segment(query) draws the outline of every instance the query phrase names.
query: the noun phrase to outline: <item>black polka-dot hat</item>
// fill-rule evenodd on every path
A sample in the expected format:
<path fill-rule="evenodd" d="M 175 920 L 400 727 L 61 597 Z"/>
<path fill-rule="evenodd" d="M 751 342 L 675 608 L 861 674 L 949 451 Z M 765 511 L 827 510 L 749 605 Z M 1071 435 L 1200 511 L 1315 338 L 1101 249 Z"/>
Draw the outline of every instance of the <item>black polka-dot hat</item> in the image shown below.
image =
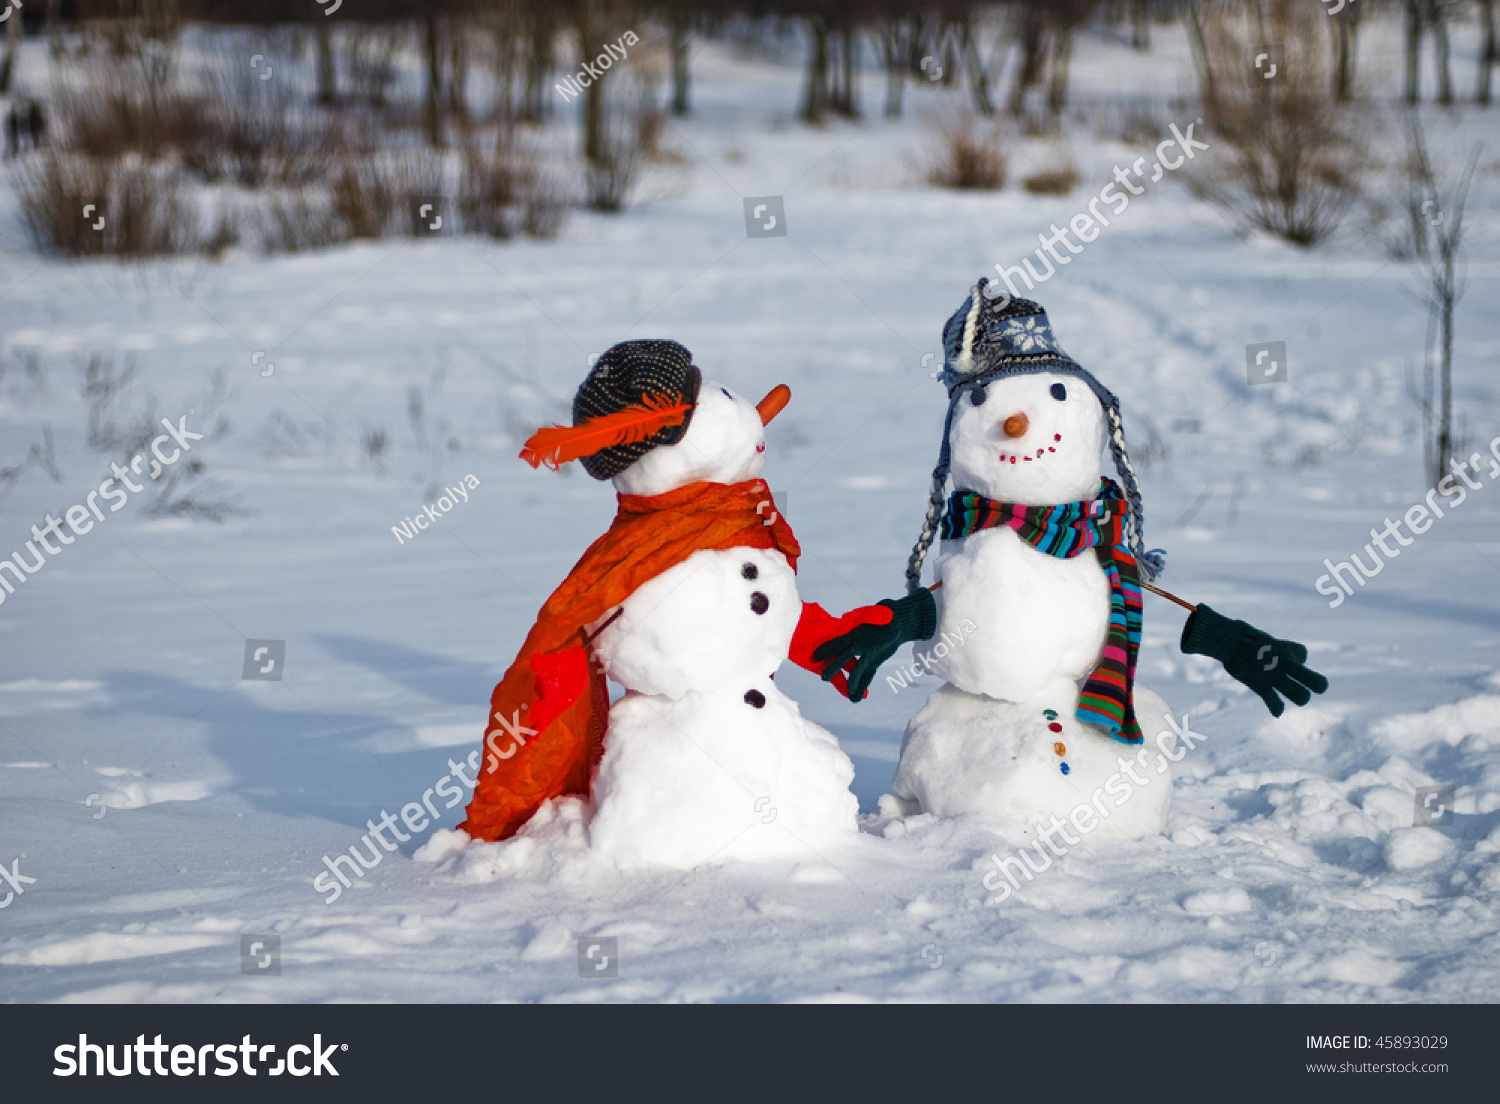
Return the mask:
<path fill-rule="evenodd" d="M 685 346 L 671 340 L 633 340 L 616 344 L 599 357 L 573 399 L 573 427 L 554 426 L 541 429 L 528 440 L 520 456 L 534 467 L 544 464 L 555 470 L 562 462 L 580 458 L 585 470 L 595 479 L 604 480 L 614 477 L 654 448 L 679 442 L 689 427 L 701 387 L 702 375 Z"/>

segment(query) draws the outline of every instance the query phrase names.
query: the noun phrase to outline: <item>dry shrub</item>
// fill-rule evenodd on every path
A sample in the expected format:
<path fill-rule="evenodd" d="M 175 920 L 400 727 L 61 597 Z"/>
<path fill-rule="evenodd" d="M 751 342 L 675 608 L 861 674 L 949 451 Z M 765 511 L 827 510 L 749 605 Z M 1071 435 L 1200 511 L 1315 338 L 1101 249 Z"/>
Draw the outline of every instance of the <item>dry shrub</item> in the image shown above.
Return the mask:
<path fill-rule="evenodd" d="M 1022 186 L 1028 193 L 1036 195 L 1059 196 L 1070 194 L 1080 182 L 1080 175 L 1076 167 L 1070 163 L 1058 163 L 1041 168 L 1025 177 L 1022 182 Z"/>
<path fill-rule="evenodd" d="M 934 140 L 929 150 L 926 165 L 926 179 L 936 186 L 964 189 L 997 190 L 1004 187 L 1007 176 L 1008 162 L 1004 147 L 1003 134 L 997 126 L 980 126 L 972 110 L 964 109 L 956 115 L 936 123 Z"/>
<path fill-rule="evenodd" d="M 403 204 L 405 189 L 395 163 L 378 157 L 344 156 L 339 159 L 331 183 L 332 215 L 342 226 L 343 233 L 337 240 L 383 238 Z"/>
<path fill-rule="evenodd" d="M 200 101 L 198 121 L 189 140 L 179 147 L 185 165 L 208 183 L 227 181 L 252 189 L 269 184 L 300 185 L 320 179 L 325 171 L 326 152 L 335 140 L 330 125 L 319 116 L 297 111 L 284 83 L 269 84 L 258 80 L 247 66 L 227 64 L 217 67 L 208 94 Z"/>
<path fill-rule="evenodd" d="M 561 227 L 570 201 L 563 189 L 544 172 L 539 154 L 533 146 L 518 141 L 509 133 L 503 131 L 498 141 L 486 149 L 475 143 L 465 148 L 457 198 L 458 211 L 464 229 L 502 240 L 524 233 L 537 237 L 553 237 Z"/>
<path fill-rule="evenodd" d="M 1350 109 L 1333 102 L 1328 45 L 1323 39 L 1331 21 L 1318 9 L 1275 0 L 1267 10 L 1264 34 L 1246 18 L 1224 17 L 1205 28 L 1206 63 L 1211 74 L 1212 91 L 1205 87 L 1204 108 L 1215 149 L 1204 172 L 1186 176 L 1190 188 L 1226 209 L 1247 226 L 1265 230 L 1297 245 L 1311 246 L 1330 235 L 1361 194 L 1363 177 L 1370 164 L 1369 148 Z M 1279 80 L 1250 83 L 1250 48 L 1261 40 L 1280 44 L 1283 53 L 1277 62 Z"/>
<path fill-rule="evenodd" d="M 590 209 L 605 213 L 617 213 L 623 210 L 637 177 L 643 156 L 640 119 L 645 111 L 650 110 L 649 101 L 638 100 L 626 107 L 607 108 L 602 128 L 600 156 L 585 163 L 585 187 L 586 203 Z"/>
<path fill-rule="evenodd" d="M 202 244 L 196 212 L 185 194 L 183 176 L 173 168 L 144 164 L 137 161 L 111 161 L 52 151 L 26 164 L 17 172 L 17 189 L 24 221 L 39 247 L 70 256 L 103 255 L 138 257 L 194 252 Z M 84 206 L 92 204 L 93 208 L 85 218 Z"/>
<path fill-rule="evenodd" d="M 205 104 L 201 99 L 176 91 L 163 90 L 151 95 L 146 89 L 130 84 L 119 69 L 111 66 L 95 69 L 81 85 L 58 85 L 53 91 L 51 109 L 65 145 L 96 158 L 118 158 L 133 151 L 153 160 L 173 152 L 202 145 L 206 136 Z"/>
<path fill-rule="evenodd" d="M 268 252 L 297 252 L 323 247 L 347 240 L 346 227 L 334 211 L 330 198 L 325 195 L 311 196 L 301 191 L 270 194 L 260 220 L 260 235 L 263 246 Z"/>

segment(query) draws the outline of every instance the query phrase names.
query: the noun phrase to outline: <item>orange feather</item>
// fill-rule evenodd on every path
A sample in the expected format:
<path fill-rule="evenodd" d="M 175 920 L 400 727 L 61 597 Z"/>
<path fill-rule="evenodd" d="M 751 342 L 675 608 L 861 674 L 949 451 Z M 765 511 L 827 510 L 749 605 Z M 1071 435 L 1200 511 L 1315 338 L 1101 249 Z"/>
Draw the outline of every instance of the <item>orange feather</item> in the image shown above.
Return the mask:
<path fill-rule="evenodd" d="M 543 464 L 555 471 L 563 463 L 594 454 L 611 447 L 642 441 L 665 427 L 680 424 L 693 407 L 688 403 L 672 405 L 670 397 L 662 393 L 644 396 L 641 404 L 632 405 L 619 412 L 591 419 L 572 427 L 557 425 L 541 428 L 529 438 L 519 455 L 535 469 Z"/>

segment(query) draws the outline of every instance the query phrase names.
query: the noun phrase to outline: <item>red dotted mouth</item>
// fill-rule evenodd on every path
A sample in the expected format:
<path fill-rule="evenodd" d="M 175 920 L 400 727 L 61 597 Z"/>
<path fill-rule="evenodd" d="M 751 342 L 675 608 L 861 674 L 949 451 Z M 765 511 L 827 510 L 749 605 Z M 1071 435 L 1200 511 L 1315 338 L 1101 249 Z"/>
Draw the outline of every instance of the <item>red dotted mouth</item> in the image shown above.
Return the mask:
<path fill-rule="evenodd" d="M 756 446 L 756 453 L 764 453 L 766 446 L 766 442 L 762 442 Z"/>
<path fill-rule="evenodd" d="M 1030 462 L 1041 458 L 1047 453 L 1056 453 L 1056 445 L 1043 448 L 1039 447 L 1034 453 L 1020 454 L 1012 454 L 1001 452 L 998 457 L 1003 462 L 1008 462 L 1015 465 L 1017 461 Z M 1060 442 L 1062 438 L 1060 434 L 1054 434 L 1054 442 Z"/>

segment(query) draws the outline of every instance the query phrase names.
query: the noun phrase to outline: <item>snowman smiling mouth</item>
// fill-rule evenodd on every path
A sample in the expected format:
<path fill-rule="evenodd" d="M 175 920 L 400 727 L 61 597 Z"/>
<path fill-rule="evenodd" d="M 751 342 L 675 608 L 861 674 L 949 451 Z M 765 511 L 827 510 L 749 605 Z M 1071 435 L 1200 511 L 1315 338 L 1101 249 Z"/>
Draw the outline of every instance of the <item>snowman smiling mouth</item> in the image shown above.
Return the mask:
<path fill-rule="evenodd" d="M 1037 448 L 1034 453 L 1015 454 L 1004 452 L 999 453 L 1000 462 L 1008 462 L 1014 464 L 1019 460 L 1027 462 L 1042 458 L 1046 453 L 1053 453 L 1057 452 L 1056 445 L 1062 441 L 1062 435 L 1055 433 L 1053 437 L 1054 444 L 1049 446 Z"/>

